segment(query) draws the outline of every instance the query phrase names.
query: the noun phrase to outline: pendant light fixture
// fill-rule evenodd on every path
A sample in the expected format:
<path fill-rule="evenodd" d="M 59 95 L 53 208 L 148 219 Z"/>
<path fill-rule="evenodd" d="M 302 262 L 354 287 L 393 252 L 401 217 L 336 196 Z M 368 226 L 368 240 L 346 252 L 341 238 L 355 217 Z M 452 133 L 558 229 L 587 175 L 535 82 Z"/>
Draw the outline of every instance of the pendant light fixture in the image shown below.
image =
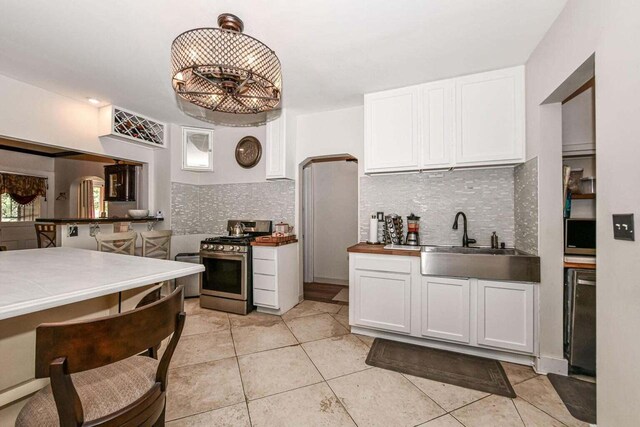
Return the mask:
<path fill-rule="evenodd" d="M 255 115 L 273 110 L 280 104 L 282 88 L 281 65 L 274 51 L 258 40 L 242 33 L 244 26 L 241 19 L 231 14 L 221 14 L 218 18 L 219 28 L 200 28 L 187 31 L 179 35 L 172 43 L 171 50 L 172 85 L 177 95 L 190 103 L 214 112 L 247 115 Z"/>

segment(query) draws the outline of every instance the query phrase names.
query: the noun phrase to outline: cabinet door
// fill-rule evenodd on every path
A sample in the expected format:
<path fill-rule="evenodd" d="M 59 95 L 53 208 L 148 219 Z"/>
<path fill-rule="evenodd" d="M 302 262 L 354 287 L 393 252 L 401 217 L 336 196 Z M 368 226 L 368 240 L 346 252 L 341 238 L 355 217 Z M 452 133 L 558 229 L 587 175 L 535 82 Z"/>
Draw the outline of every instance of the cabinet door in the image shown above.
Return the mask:
<path fill-rule="evenodd" d="M 266 179 L 284 179 L 289 178 L 286 168 L 286 156 L 287 152 L 286 145 L 286 120 L 285 113 L 283 112 L 279 118 L 269 122 L 266 125 L 266 145 L 265 149 L 266 165 Z"/>
<path fill-rule="evenodd" d="M 411 278 L 410 274 L 384 272 L 355 269 L 355 317 L 354 321 L 356 325 L 371 327 L 395 332 L 410 333 L 410 300 Z"/>
<path fill-rule="evenodd" d="M 418 113 L 419 86 L 405 88 L 365 95 L 365 172 L 381 172 L 419 169 Z"/>
<path fill-rule="evenodd" d="M 470 295 L 469 280 L 433 277 L 423 277 L 421 284 L 421 335 L 464 343 L 470 343 Z"/>
<path fill-rule="evenodd" d="M 420 127 L 421 165 L 424 169 L 448 167 L 452 164 L 451 153 L 453 149 L 455 120 L 455 84 L 453 80 L 446 80 L 423 85 L 421 90 Z"/>
<path fill-rule="evenodd" d="M 532 353 L 534 340 L 534 289 L 532 284 L 498 282 L 478 280 L 478 345 Z"/>
<path fill-rule="evenodd" d="M 523 161 L 525 137 L 524 76 L 524 66 L 472 75 L 456 79 L 456 165 L 480 165 L 513 163 Z"/>

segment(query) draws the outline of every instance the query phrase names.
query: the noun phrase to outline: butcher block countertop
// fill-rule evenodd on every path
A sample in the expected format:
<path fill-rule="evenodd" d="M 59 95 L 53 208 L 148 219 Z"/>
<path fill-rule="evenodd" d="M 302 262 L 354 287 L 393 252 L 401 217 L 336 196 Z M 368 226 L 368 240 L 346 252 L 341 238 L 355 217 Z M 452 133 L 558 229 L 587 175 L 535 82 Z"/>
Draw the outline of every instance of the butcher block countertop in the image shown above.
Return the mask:
<path fill-rule="evenodd" d="M 378 245 L 368 244 L 364 242 L 361 242 L 348 248 L 347 251 L 351 253 L 363 253 L 385 255 L 408 256 L 413 256 L 420 257 L 420 251 L 418 250 L 385 249 L 383 244 Z"/>
<path fill-rule="evenodd" d="M 292 240 L 291 240 L 283 242 L 263 242 L 253 241 L 251 242 L 251 246 L 260 246 L 273 247 L 282 246 L 290 244 L 296 243 L 299 241 L 296 239 Z"/>

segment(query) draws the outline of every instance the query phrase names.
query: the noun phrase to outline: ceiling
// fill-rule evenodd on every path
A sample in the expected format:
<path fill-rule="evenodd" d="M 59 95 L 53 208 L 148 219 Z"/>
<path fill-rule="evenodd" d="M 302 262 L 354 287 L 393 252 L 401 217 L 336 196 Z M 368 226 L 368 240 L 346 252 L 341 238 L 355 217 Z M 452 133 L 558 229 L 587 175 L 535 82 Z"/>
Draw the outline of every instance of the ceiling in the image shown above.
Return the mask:
<path fill-rule="evenodd" d="M 259 39 L 276 51 L 282 63 L 284 105 L 305 112 L 319 111 L 361 105 L 363 93 L 397 87 L 525 63 L 531 53 L 565 5 L 566 0 L 303 0 L 215 0 L 108 0 L 13 1 L 0 0 L 3 19 L 0 29 L 0 73 L 82 101 L 92 97 L 168 122 L 195 123 L 178 108 L 170 83 L 169 64 L 171 42 L 180 32 L 197 27 L 215 27 L 217 15 L 223 12 L 233 13 L 243 18 L 246 33 Z"/>

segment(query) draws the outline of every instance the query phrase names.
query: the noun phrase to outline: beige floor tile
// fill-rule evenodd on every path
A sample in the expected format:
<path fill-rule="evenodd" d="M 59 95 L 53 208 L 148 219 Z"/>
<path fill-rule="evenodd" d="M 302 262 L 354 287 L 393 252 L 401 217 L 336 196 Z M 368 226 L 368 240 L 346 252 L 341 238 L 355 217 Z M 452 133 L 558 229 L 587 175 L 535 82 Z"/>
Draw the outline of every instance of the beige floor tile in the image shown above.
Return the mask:
<path fill-rule="evenodd" d="M 465 427 L 461 423 L 456 420 L 452 415 L 447 414 L 440 417 L 420 425 L 419 427 Z"/>
<path fill-rule="evenodd" d="M 236 356 L 230 330 L 225 331 L 185 336 L 180 338 L 176 350 L 173 355 L 170 366 L 172 368 L 212 361 L 223 359 Z"/>
<path fill-rule="evenodd" d="M 243 390 L 236 358 L 231 358 L 173 369 L 169 370 L 166 415 L 167 421 L 191 415 L 224 407 L 244 401 Z"/>
<path fill-rule="evenodd" d="M 289 426 L 293 427 L 304 426 L 351 426 L 355 425 L 345 410 L 326 383 L 317 384 L 252 401 L 248 403 L 253 427 L 272 426 Z"/>
<path fill-rule="evenodd" d="M 229 321 L 227 313 L 209 310 L 205 312 L 186 316 L 185 325 L 181 336 L 186 336 L 190 335 L 227 330 L 230 328 Z"/>
<path fill-rule="evenodd" d="M 548 414 L 567 425 L 572 426 L 588 426 L 588 424 L 575 419 L 569 412 L 546 376 L 542 375 L 526 381 L 514 386 L 517 395 Z"/>
<path fill-rule="evenodd" d="M 515 385 L 527 380 L 535 377 L 538 375 L 531 366 L 527 366 L 523 365 L 506 362 L 500 362 L 502 365 L 506 373 L 511 384 Z"/>
<path fill-rule="evenodd" d="M 236 328 L 250 326 L 260 326 L 283 322 L 280 316 L 257 312 L 255 310 L 246 315 L 229 314 L 230 323 L 232 328 Z"/>
<path fill-rule="evenodd" d="M 463 406 L 487 396 L 491 393 L 487 393 L 431 380 L 419 377 L 408 375 L 404 376 L 415 385 L 448 412 L 452 411 Z"/>
<path fill-rule="evenodd" d="M 350 324 L 349 323 L 349 319 L 348 315 L 334 314 L 336 315 L 332 315 L 334 318 L 336 320 L 349 331 L 351 330 Z"/>
<path fill-rule="evenodd" d="M 400 374 L 390 371 L 374 368 L 327 381 L 356 423 L 361 426 L 413 426 L 435 418 L 446 413 L 441 408 Z"/>
<path fill-rule="evenodd" d="M 349 314 L 349 305 L 342 305 L 340 309 L 337 314 L 341 315 L 345 315 L 348 316 Z"/>
<path fill-rule="evenodd" d="M 451 413 L 457 420 L 467 427 L 491 427 L 495 426 L 506 427 L 522 427 L 523 423 L 518 412 L 510 398 L 494 395 L 488 397 L 461 408 Z"/>
<path fill-rule="evenodd" d="M 369 349 L 364 343 L 354 336 L 350 334 L 304 343 L 302 346 L 322 375 L 325 379 L 329 379 L 370 368 L 365 362 Z"/>
<path fill-rule="evenodd" d="M 520 398 L 513 399 L 513 401 L 526 427 L 562 427 L 565 425 L 557 420 Z"/>
<path fill-rule="evenodd" d="M 281 316 L 286 321 L 294 318 L 319 314 L 323 313 L 336 314 L 340 310 L 342 306 L 338 304 L 327 303 L 315 301 L 305 300 Z"/>
<path fill-rule="evenodd" d="M 322 381 L 322 377 L 306 354 L 300 346 L 293 346 L 241 356 L 238 359 L 246 397 L 251 400 L 317 383 Z"/>
<path fill-rule="evenodd" d="M 260 325 L 235 328 L 232 331 L 233 338 L 237 355 L 242 355 L 298 344 L 296 339 L 284 322 L 281 322 L 264 325 Z"/>
<path fill-rule="evenodd" d="M 207 412 L 202 413 L 166 423 L 166 427 L 249 427 L 251 426 L 246 403 L 243 402 L 238 404 Z"/>
<path fill-rule="evenodd" d="M 371 347 L 375 338 L 369 336 L 357 334 L 352 334 L 362 341 L 369 347 Z"/>
<path fill-rule="evenodd" d="M 203 312 L 211 311 L 211 310 L 200 307 L 200 299 L 198 298 L 185 298 L 184 301 L 184 310 L 187 315 L 192 314 L 199 314 Z"/>
<path fill-rule="evenodd" d="M 324 313 L 319 315 L 308 316 L 291 319 L 286 321 L 287 325 L 291 330 L 299 342 L 305 342 L 347 334 L 350 332 L 329 314 Z"/>

